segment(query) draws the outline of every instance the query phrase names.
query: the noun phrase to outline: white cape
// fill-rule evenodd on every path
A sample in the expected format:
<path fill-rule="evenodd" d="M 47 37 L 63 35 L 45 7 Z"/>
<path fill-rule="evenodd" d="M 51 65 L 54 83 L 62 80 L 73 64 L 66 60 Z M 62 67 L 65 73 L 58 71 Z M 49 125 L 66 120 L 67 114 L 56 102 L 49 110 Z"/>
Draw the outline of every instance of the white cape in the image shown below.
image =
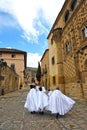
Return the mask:
<path fill-rule="evenodd" d="M 55 90 L 51 93 L 49 101 L 49 106 L 47 107 L 47 111 L 48 110 L 55 114 L 58 113 L 61 115 L 62 115 L 66 114 L 70 109 L 71 111 L 71 109 L 73 106 L 75 102 L 74 100 L 73 100 L 69 97 L 65 95 L 59 90 Z"/>
<path fill-rule="evenodd" d="M 38 109 L 41 111 L 43 111 L 46 106 L 48 106 L 48 98 L 47 94 L 43 91 L 43 88 L 42 91 L 38 90 L 37 92 L 38 104 Z"/>
<path fill-rule="evenodd" d="M 36 89 L 34 88 L 32 88 L 29 92 L 27 96 L 26 101 L 24 105 L 24 107 L 28 109 L 29 112 L 37 111 L 36 112 L 38 111 L 37 104 L 37 96 Z"/>

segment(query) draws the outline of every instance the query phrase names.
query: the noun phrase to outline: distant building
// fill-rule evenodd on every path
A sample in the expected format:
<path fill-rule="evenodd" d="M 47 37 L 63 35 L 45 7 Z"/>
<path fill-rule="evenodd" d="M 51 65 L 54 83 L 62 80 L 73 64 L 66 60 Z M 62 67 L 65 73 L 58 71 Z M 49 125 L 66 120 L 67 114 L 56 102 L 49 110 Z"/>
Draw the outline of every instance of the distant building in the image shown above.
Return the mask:
<path fill-rule="evenodd" d="M 51 89 L 55 89 L 55 87 L 59 86 L 60 90 L 66 94 L 72 97 L 79 98 L 79 99 L 83 97 L 87 99 L 87 0 L 65 0 L 65 2 L 54 23 L 48 35 L 47 40 L 48 38 L 49 57 L 49 81 L 50 81 L 49 85 Z"/>
<path fill-rule="evenodd" d="M 6 64 L 19 75 L 20 81 L 20 87 L 23 87 L 24 83 L 24 71 L 26 68 L 27 53 L 24 51 L 19 50 L 15 49 L 1 48 L 0 49 L 0 60 L 3 60 L 8 63 Z"/>
<path fill-rule="evenodd" d="M 29 67 L 28 66 L 25 70 L 25 84 L 30 84 L 31 82 L 35 82 L 36 80 L 36 76 L 37 68 Z"/>
<path fill-rule="evenodd" d="M 0 62 L 0 95 L 4 95 L 5 94 L 13 91 L 18 90 L 19 86 L 19 78 L 18 74 L 9 67 L 6 63 L 7 62 Z"/>
<path fill-rule="evenodd" d="M 48 61 L 49 57 L 49 49 L 46 49 L 40 61 L 41 61 L 41 85 L 44 86 L 48 91 L 49 87 L 49 59 Z"/>

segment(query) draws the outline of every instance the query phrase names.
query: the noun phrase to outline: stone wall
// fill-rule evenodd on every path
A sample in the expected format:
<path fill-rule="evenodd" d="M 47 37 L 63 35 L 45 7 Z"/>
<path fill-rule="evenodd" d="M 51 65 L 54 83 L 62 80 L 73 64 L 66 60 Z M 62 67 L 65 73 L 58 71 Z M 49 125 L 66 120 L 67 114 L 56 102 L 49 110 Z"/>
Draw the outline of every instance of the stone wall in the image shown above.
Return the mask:
<path fill-rule="evenodd" d="M 26 67 L 26 60 L 27 56 L 26 52 L 20 51 L 21 50 L 12 49 L 4 48 L 0 48 L 0 53 L 2 54 L 0 58 L 0 60 L 3 59 L 11 69 L 11 66 L 19 76 L 20 78 L 20 87 L 18 88 L 23 88 L 24 86 L 24 71 Z"/>
<path fill-rule="evenodd" d="M 0 95 L 1 95 L 14 91 L 18 90 L 19 86 L 19 76 L 12 70 L 7 66 L 0 66 L 0 78 L 1 76 L 0 81 Z"/>
<path fill-rule="evenodd" d="M 29 67 L 28 66 L 25 70 L 25 84 L 30 84 L 32 81 L 33 83 L 36 78 L 36 76 L 37 68 Z"/>
<path fill-rule="evenodd" d="M 65 91 L 66 95 L 70 96 L 68 97 L 72 97 L 78 99 L 79 99 L 83 97 L 83 91 L 81 87 L 81 84 L 79 83 L 67 83 L 69 84 L 65 84 L 65 89 L 66 87 Z"/>
<path fill-rule="evenodd" d="M 87 34 L 85 38 L 83 36 L 83 30 L 85 26 L 87 30 L 87 0 L 78 0 L 76 5 L 75 6 L 75 7 L 72 11 L 71 7 L 72 1 L 68 0 L 66 0 L 64 5 L 55 21 L 51 30 L 48 36 L 49 54 L 49 70 L 50 84 L 50 88 L 54 88 L 58 85 L 61 90 L 66 94 L 72 97 L 79 98 L 79 99 L 85 97 L 83 98 L 87 98 L 87 57 Z M 53 65 L 51 64 L 51 60 L 54 55 L 55 59 L 55 64 Z M 65 15 L 67 11 L 69 12 L 69 16 L 68 17 L 66 22 L 65 20 Z M 53 86 L 52 79 L 53 81 L 52 77 L 55 76 L 56 78 L 56 82 Z M 61 28 L 62 32 L 59 38 L 59 36 L 57 31 L 58 29 L 60 30 Z M 70 45 L 70 50 L 67 50 L 67 45 Z"/>
<path fill-rule="evenodd" d="M 63 49 L 62 47 L 63 59 L 63 68 L 64 72 L 65 86 L 65 90 L 66 94 L 68 94 L 72 96 L 80 98 L 84 96 L 85 98 L 87 93 L 86 91 L 87 83 L 83 83 L 81 75 L 83 75 L 82 74 L 84 70 L 87 74 L 87 69 L 84 68 L 84 63 L 86 62 L 87 58 L 87 38 L 85 39 L 83 39 L 82 31 L 83 27 L 83 24 L 85 27 L 85 23 L 87 26 L 87 1 L 85 1 L 81 4 L 80 4 L 78 8 L 76 9 L 71 18 L 67 23 L 64 29 L 63 30 L 62 37 L 62 41 Z M 70 48 L 71 48 L 70 52 L 67 52 L 66 49 L 66 44 L 69 43 L 70 43 Z"/>
<path fill-rule="evenodd" d="M 49 59 L 48 61 L 49 57 L 49 50 L 47 49 L 44 53 L 43 57 L 41 59 L 41 85 L 44 86 L 48 91 L 49 87 Z"/>

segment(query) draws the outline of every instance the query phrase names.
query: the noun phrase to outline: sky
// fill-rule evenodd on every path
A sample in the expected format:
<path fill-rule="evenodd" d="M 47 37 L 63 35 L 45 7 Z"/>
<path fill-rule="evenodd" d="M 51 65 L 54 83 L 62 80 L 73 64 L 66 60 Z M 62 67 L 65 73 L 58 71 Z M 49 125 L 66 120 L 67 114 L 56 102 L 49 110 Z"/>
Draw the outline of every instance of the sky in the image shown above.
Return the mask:
<path fill-rule="evenodd" d="M 47 37 L 54 23 L 57 16 L 63 5 L 65 1 L 65 0 L 25 0 L 0 0 L 0 48 L 11 48 L 20 50 L 28 52 L 27 53 L 27 67 L 38 67 L 38 60 L 39 62 L 44 52 L 48 47 L 48 44 Z"/>

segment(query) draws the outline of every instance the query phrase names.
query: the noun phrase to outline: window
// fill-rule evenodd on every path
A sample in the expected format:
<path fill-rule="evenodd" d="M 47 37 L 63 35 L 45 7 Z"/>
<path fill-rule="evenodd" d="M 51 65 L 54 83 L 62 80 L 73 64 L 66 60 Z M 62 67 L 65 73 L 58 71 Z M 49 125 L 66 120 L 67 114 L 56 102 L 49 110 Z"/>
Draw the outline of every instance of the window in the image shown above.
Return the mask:
<path fill-rule="evenodd" d="M 72 12 L 75 8 L 77 4 L 77 0 L 73 0 L 71 6 L 71 7 Z"/>
<path fill-rule="evenodd" d="M 0 57 L 2 57 L 2 53 L 0 53 Z"/>
<path fill-rule="evenodd" d="M 52 64 L 56 63 L 55 62 L 55 60 L 53 56 L 52 58 Z"/>
<path fill-rule="evenodd" d="M 65 23 L 69 18 L 69 14 L 70 16 L 69 11 L 68 9 L 65 15 Z"/>
<path fill-rule="evenodd" d="M 87 70 L 87 60 L 86 60 L 84 65 L 84 69 Z"/>
<path fill-rule="evenodd" d="M 17 77 L 15 77 L 15 80 L 17 80 Z"/>
<path fill-rule="evenodd" d="M 11 69 L 14 70 L 15 70 L 15 64 L 11 64 Z"/>
<path fill-rule="evenodd" d="M 44 73 L 44 67 L 43 69 L 43 75 Z"/>
<path fill-rule="evenodd" d="M 53 82 L 54 86 L 56 84 L 56 80 L 54 75 L 53 77 Z"/>
<path fill-rule="evenodd" d="M 47 72 L 47 67 L 45 63 L 45 75 Z"/>
<path fill-rule="evenodd" d="M 84 26 L 86 27 L 82 30 L 83 37 L 84 38 L 82 39 L 87 38 L 87 26 Z"/>
<path fill-rule="evenodd" d="M 66 46 L 66 52 L 70 52 L 71 48 L 70 43 L 67 43 Z"/>
<path fill-rule="evenodd" d="M 53 36 L 51 39 L 51 46 L 53 43 Z"/>
<path fill-rule="evenodd" d="M 36 81 L 35 80 L 33 77 L 31 80 L 32 83 Z"/>
<path fill-rule="evenodd" d="M 12 54 L 11 57 L 14 58 L 16 57 L 16 54 Z"/>
<path fill-rule="evenodd" d="M 4 76 L 1 76 L 0 74 L 0 81 L 3 80 L 4 80 Z"/>

